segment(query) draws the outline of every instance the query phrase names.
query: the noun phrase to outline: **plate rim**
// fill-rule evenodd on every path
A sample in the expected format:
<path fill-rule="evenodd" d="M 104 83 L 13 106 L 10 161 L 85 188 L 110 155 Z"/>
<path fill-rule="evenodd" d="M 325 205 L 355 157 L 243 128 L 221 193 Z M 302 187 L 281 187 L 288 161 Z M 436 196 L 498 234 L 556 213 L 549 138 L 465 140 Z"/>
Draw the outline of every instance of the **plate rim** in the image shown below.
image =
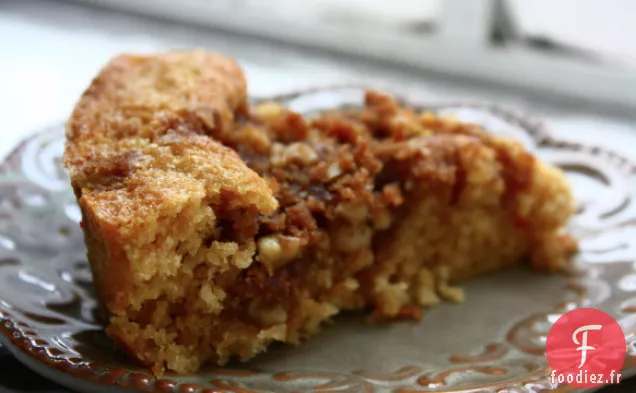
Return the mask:
<path fill-rule="evenodd" d="M 54 381 L 68 386 L 67 382 L 53 371 L 49 374 L 46 370 L 51 367 L 63 374 L 90 384 L 96 392 L 106 391 L 114 385 L 119 388 L 135 391 L 148 391 L 148 381 L 156 383 L 163 381 L 165 386 L 155 391 L 177 392 L 180 387 L 168 378 L 155 378 L 150 372 L 132 371 L 131 375 L 135 373 L 139 375 L 139 381 L 133 383 L 121 384 L 119 379 L 113 377 L 109 369 L 102 375 L 95 372 L 89 367 L 79 366 L 68 360 L 58 362 L 43 346 L 34 345 L 29 338 L 24 335 L 9 313 L 0 311 L 0 340 L 19 361 L 35 371 Z M 483 111 L 523 129 L 538 147 L 568 148 L 595 156 L 602 156 L 615 161 L 616 166 L 632 174 L 636 173 L 636 164 L 629 158 L 611 149 L 581 143 L 554 136 L 544 122 L 524 112 L 502 105 L 477 101 L 454 101 L 430 103 L 411 94 L 394 90 L 387 92 L 406 105 L 418 108 L 428 108 L 432 110 L 455 107 L 468 108 Z M 257 97 L 251 102 L 274 101 L 286 103 L 305 95 L 347 89 L 376 90 L 372 87 L 356 85 L 338 85 L 297 90 L 265 97 Z M 9 174 L 19 165 L 20 155 L 26 146 L 35 139 L 60 130 L 61 125 L 45 128 L 26 137 L 6 155 L 0 164 L 0 175 Z M 558 385 L 551 388 L 541 388 L 536 392 L 575 392 L 580 390 L 566 385 Z M 636 356 L 628 355 L 622 373 L 636 374 Z M 522 386 L 537 383 L 537 379 L 529 379 L 518 383 Z M 628 332 L 626 336 L 634 336 L 636 332 Z M 202 391 L 206 391 L 204 387 L 198 386 Z"/>

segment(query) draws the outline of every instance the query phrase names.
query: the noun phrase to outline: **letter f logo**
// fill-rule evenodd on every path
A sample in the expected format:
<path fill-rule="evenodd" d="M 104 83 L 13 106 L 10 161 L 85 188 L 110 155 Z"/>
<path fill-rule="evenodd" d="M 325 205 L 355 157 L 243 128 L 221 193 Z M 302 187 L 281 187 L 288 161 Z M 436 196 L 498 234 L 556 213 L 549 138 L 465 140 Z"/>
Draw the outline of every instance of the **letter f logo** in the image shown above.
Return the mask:
<path fill-rule="evenodd" d="M 578 368 L 580 368 L 585 364 L 588 350 L 595 350 L 596 348 L 587 345 L 588 331 L 591 330 L 601 330 L 602 325 L 586 325 L 582 326 L 575 330 L 572 336 L 572 339 L 575 344 L 580 345 L 577 349 L 577 351 L 581 351 L 581 362 Z M 582 339 L 580 343 L 577 337 L 578 334 L 582 332 Z"/>

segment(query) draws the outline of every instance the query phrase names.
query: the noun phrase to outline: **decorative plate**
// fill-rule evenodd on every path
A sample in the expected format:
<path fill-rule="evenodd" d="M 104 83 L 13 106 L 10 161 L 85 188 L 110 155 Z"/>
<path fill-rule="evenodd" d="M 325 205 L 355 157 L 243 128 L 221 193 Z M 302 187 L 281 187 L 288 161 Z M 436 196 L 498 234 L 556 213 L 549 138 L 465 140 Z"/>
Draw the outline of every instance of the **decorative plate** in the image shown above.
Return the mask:
<path fill-rule="evenodd" d="M 149 392 L 432 392 L 536 392 L 557 389 L 573 390 L 550 382 L 545 354 L 545 338 L 550 325 L 564 312 L 583 305 L 599 308 L 617 318 L 626 333 L 629 354 L 622 377 L 636 373 L 636 207 L 636 164 L 607 150 L 554 138 L 538 121 L 493 105 L 460 103 L 429 105 L 413 97 L 403 97 L 404 102 L 420 108 L 438 111 L 485 126 L 490 131 L 519 138 L 527 147 L 543 158 L 563 168 L 571 178 L 580 206 L 571 228 L 583 247 L 575 262 L 579 274 L 570 277 L 542 276 L 520 267 L 466 283 L 467 302 L 459 305 L 444 304 L 427 312 L 421 323 L 397 322 L 380 326 L 365 324 L 360 315 L 341 315 L 320 334 L 298 346 L 275 346 L 255 360 L 221 369 L 209 368 L 191 376 L 166 375 L 159 380 L 124 357 L 106 337 L 95 316 L 96 304 L 79 224 L 79 212 L 60 161 L 64 143 L 63 126 L 49 129 L 23 142 L 0 167 L 0 340 L 19 360 L 50 379 L 77 390 L 96 392 L 144 391 Z M 296 110 L 308 113 L 344 105 L 361 105 L 364 91 L 359 88 L 328 88 L 274 97 Z"/>

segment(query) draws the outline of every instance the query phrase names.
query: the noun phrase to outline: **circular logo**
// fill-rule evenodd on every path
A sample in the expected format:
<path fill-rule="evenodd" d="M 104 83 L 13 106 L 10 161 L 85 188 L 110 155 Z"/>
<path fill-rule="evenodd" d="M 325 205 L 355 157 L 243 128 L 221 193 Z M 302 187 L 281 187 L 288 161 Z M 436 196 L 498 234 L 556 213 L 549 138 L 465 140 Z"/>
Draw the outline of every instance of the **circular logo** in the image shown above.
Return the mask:
<path fill-rule="evenodd" d="M 546 355 L 551 370 L 552 382 L 561 384 L 565 383 L 577 387 L 588 388 L 620 382 L 620 373 L 626 354 L 626 343 L 623 331 L 618 323 L 611 316 L 600 310 L 591 308 L 583 308 L 570 311 L 561 316 L 553 325 L 547 337 L 546 348 Z"/>

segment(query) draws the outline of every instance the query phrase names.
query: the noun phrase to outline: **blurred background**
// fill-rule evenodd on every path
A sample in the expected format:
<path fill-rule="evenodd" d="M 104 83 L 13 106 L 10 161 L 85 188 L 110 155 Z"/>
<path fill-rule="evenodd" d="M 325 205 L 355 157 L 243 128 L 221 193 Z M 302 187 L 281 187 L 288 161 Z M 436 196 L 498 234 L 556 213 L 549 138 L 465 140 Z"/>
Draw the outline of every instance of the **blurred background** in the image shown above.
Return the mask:
<path fill-rule="evenodd" d="M 552 128 L 592 142 L 611 131 L 622 142 L 617 147 L 636 146 L 634 127 L 636 110 L 636 26 L 636 2 L 632 0 L 393 0 L 389 1 L 353 0 L 83 0 L 63 1 L 0 0 L 0 110 L 3 116 L 0 145 L 0 157 L 28 133 L 64 120 L 98 68 L 113 55 L 125 51 L 143 52 L 200 47 L 225 52 L 237 58 L 246 70 L 252 95 L 258 96 L 314 85 L 362 81 L 379 87 L 409 89 L 432 100 L 471 99 L 494 101 L 528 109 L 551 121 Z"/>
<path fill-rule="evenodd" d="M 434 102 L 462 99 L 488 101 L 527 110 L 544 119 L 554 133 L 570 139 L 609 147 L 636 159 L 636 0 L 201 0 L 0 0 L 0 158 L 4 157 L 21 139 L 39 130 L 63 122 L 99 67 L 120 52 L 148 52 L 199 47 L 224 52 L 238 59 L 247 75 L 252 96 L 263 96 L 318 85 L 360 82 L 381 88 L 405 90 Z M 7 357 L 0 357 L 0 391 L 47 391 L 49 383 L 36 378 Z"/>

